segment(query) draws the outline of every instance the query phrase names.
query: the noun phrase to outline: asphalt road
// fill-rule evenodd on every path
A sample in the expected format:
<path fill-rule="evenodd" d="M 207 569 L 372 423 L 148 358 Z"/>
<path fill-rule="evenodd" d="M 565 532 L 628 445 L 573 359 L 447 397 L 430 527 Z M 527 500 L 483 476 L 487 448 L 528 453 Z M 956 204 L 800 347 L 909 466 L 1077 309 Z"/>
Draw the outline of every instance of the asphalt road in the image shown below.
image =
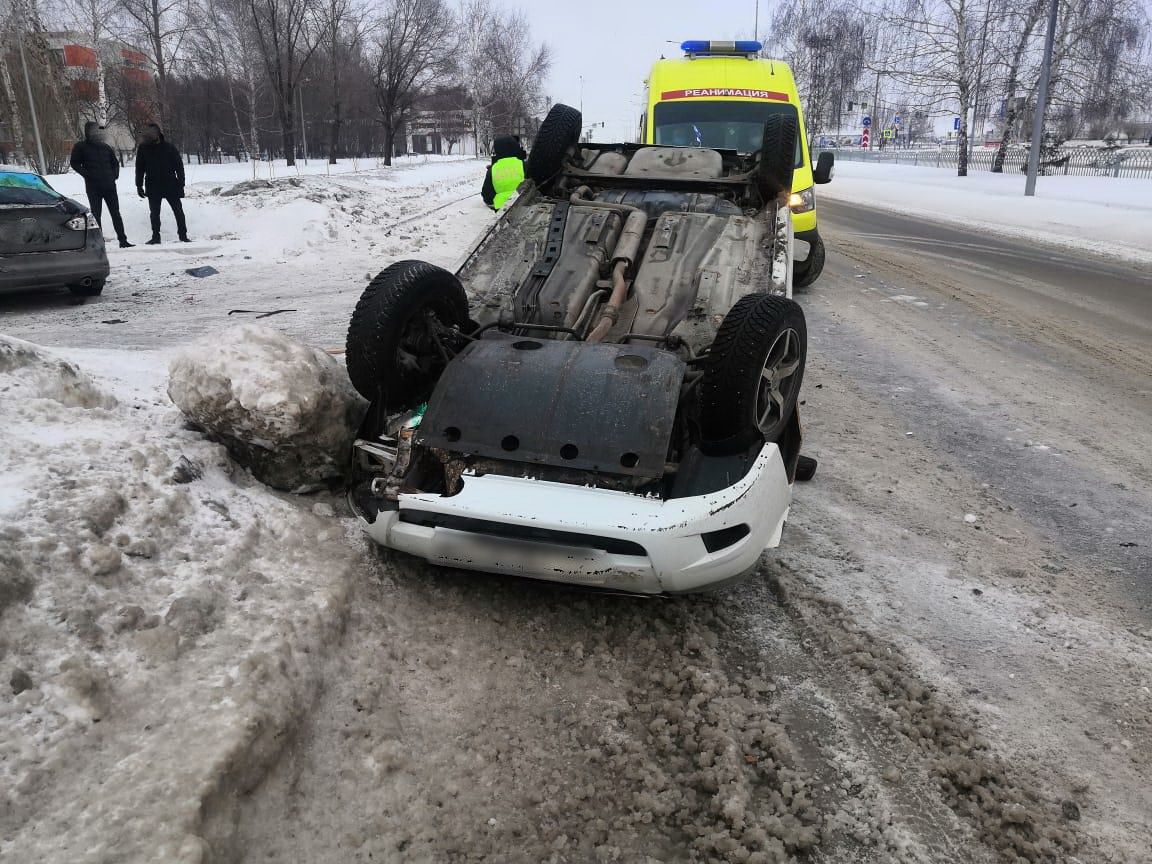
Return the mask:
<path fill-rule="evenodd" d="M 804 300 L 817 326 L 835 339 L 814 338 L 812 350 L 828 352 L 864 388 L 883 391 L 895 388 L 910 424 L 935 435 L 939 446 L 962 454 L 971 469 L 1056 545 L 1119 572 L 1113 588 L 1145 610 L 1152 596 L 1152 458 L 1152 277 L 1149 268 L 833 201 L 821 213 L 830 254 L 826 273 Z M 1017 443 L 1040 445 L 1042 454 L 1061 453 L 1060 460 L 1036 459 L 1035 447 L 1017 448 Z"/>
<path fill-rule="evenodd" d="M 1117 261 L 1055 245 L 1047 246 L 1030 241 L 921 219 L 859 205 L 821 199 L 820 206 L 821 227 L 834 237 L 917 256 L 927 262 L 936 262 L 942 271 L 969 270 L 1006 302 L 1047 307 L 1081 317 L 1106 333 L 1116 333 L 1152 346 L 1152 265 Z M 1086 226 L 1086 235 L 1091 239 L 1091 226 Z"/>

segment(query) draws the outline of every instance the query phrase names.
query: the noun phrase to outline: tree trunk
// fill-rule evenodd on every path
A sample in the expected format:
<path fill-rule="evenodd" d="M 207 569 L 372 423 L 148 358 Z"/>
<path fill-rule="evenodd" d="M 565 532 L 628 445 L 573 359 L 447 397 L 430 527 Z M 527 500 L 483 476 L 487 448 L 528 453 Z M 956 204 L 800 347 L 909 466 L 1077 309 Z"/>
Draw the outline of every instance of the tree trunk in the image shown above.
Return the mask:
<path fill-rule="evenodd" d="M 339 153 L 339 139 L 341 124 L 341 102 L 338 100 L 334 102 L 333 111 L 333 118 L 331 124 L 329 163 L 333 165 L 337 164 Z"/>
<path fill-rule="evenodd" d="M 1010 106 L 1006 111 L 1005 123 L 1001 140 L 994 158 L 992 168 L 992 173 L 1002 173 L 1007 151 L 1012 139 L 1017 114 L 1013 99 L 1009 99 Z"/>
<path fill-rule="evenodd" d="M 961 111 L 961 126 L 957 133 L 958 158 L 957 169 L 957 176 L 962 177 L 966 177 L 968 173 L 968 150 L 967 146 L 968 140 L 967 128 L 966 128 L 968 113 L 967 105 L 962 102 Z"/>
<path fill-rule="evenodd" d="M 392 164 L 392 157 L 394 145 L 395 130 L 387 121 L 384 125 L 384 165 L 390 167 Z"/>
<path fill-rule="evenodd" d="M 960 115 L 961 121 L 957 135 L 958 157 L 957 168 L 957 176 L 965 178 L 968 174 L 968 128 L 971 94 L 969 88 L 962 83 L 959 89 Z"/>
<path fill-rule="evenodd" d="M 156 105 L 156 122 L 163 128 L 168 118 L 168 72 L 164 55 L 164 47 L 162 42 L 161 13 L 157 1 L 153 0 L 152 7 L 152 32 L 150 33 L 154 57 L 156 92 L 157 96 Z"/>
<path fill-rule="evenodd" d="M 294 117 L 290 105 L 290 101 L 286 103 L 283 96 L 280 100 L 280 108 L 279 112 L 281 125 L 282 139 L 282 144 L 285 154 L 287 167 L 296 166 Z M 288 98 L 291 99 L 291 93 Z"/>
<path fill-rule="evenodd" d="M 11 127 L 14 151 L 13 156 L 17 164 L 25 164 L 25 155 L 23 147 L 24 133 L 20 112 L 7 61 L 7 53 L 6 48 L 0 47 L 0 82 L 3 86 L 4 96 Z"/>

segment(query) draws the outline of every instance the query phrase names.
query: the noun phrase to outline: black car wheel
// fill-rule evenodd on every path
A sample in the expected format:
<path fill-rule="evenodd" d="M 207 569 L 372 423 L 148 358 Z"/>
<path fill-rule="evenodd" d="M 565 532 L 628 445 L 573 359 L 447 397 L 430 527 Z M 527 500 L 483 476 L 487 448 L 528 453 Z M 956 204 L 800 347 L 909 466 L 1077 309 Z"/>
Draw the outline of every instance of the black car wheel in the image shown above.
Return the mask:
<path fill-rule="evenodd" d="M 802 308 L 793 299 L 758 293 L 743 296 L 727 314 L 710 349 L 700 389 L 700 421 L 703 446 L 714 452 L 734 452 L 745 449 L 759 441 L 778 442 L 795 410 L 803 375 L 806 356 L 806 324 Z"/>
<path fill-rule="evenodd" d="M 85 283 L 76 283 L 68 286 L 70 292 L 78 296 L 89 297 L 99 296 L 105 287 L 106 279 L 93 279 Z"/>
<path fill-rule="evenodd" d="M 774 114 L 769 117 L 765 124 L 756 176 L 758 187 L 764 202 L 786 195 L 791 192 L 795 162 L 795 155 L 798 133 L 798 125 L 796 117 L 783 114 Z"/>
<path fill-rule="evenodd" d="M 582 116 L 579 110 L 563 104 L 557 104 L 552 107 L 539 128 L 526 164 L 526 172 L 539 189 L 545 189 L 550 181 L 559 173 L 571 149 L 577 145 L 582 129 Z"/>
<path fill-rule="evenodd" d="M 368 400 L 382 400 L 384 410 L 393 411 L 415 406 L 429 397 L 441 372 L 462 343 L 461 329 L 468 329 L 468 306 L 465 292 L 457 277 L 448 271 L 422 261 L 399 261 L 378 274 L 364 291 L 352 315 L 346 340 L 346 360 L 349 377 L 356 390 Z"/>
<path fill-rule="evenodd" d="M 803 262 L 798 262 L 794 265 L 793 282 L 793 289 L 802 289 L 811 286 L 819 277 L 824 267 L 825 261 L 825 247 L 822 239 L 818 237 L 811 243 L 808 258 Z"/>

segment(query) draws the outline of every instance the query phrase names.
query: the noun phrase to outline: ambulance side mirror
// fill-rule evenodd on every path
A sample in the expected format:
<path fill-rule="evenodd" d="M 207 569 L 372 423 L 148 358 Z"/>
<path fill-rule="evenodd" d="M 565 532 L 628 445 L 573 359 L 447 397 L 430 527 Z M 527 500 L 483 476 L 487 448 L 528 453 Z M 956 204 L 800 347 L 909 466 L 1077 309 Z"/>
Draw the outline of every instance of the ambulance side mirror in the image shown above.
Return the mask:
<path fill-rule="evenodd" d="M 813 179 L 815 184 L 824 184 L 828 183 L 832 180 L 834 173 L 835 154 L 831 152 L 826 151 L 819 154 L 818 160 L 813 172 Z"/>

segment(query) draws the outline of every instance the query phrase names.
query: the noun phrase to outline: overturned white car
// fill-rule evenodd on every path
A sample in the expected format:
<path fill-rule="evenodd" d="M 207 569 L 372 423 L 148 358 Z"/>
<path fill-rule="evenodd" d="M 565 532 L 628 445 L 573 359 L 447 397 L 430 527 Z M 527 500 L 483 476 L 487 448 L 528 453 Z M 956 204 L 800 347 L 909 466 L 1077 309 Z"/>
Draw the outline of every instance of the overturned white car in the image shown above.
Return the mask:
<path fill-rule="evenodd" d="M 790 298 L 792 230 L 788 206 L 796 121 L 775 115 L 765 127 L 763 150 L 750 156 L 713 149 L 577 143 L 582 121 L 577 110 L 557 105 L 546 117 L 527 163 L 528 181 L 454 274 L 423 262 L 401 261 L 385 269 L 364 292 L 348 327 L 347 362 L 352 383 L 373 404 L 355 446 L 350 502 L 376 542 L 444 565 L 643 593 L 698 591 L 749 572 L 764 549 L 779 544 L 800 457 L 801 438 L 796 407 L 805 364 L 806 332 L 802 309 Z"/>

